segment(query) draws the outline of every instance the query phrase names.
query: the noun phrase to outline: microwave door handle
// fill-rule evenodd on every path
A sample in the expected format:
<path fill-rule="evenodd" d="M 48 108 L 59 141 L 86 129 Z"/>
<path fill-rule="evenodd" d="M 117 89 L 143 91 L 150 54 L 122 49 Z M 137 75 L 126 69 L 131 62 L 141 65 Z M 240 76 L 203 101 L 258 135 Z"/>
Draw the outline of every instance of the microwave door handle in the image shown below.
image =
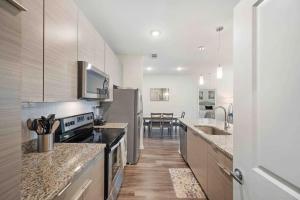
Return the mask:
<path fill-rule="evenodd" d="M 108 81 L 108 79 L 106 77 L 103 83 L 103 89 L 105 89 L 105 86 Z"/>

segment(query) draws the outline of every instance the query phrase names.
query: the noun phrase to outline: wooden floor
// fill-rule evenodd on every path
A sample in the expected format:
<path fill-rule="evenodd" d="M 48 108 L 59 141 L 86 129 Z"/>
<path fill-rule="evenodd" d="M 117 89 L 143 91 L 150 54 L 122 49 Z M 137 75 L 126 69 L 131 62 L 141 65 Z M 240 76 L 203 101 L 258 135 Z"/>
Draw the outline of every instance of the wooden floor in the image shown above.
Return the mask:
<path fill-rule="evenodd" d="M 123 184 L 121 190 L 119 194 L 118 200 L 133 200 L 148 199 L 157 200 L 170 199 L 177 200 L 176 195 L 172 183 L 169 172 L 169 168 L 181 168 L 188 167 L 181 157 L 178 151 L 178 143 L 179 141 L 175 138 L 163 138 L 157 137 L 155 138 L 144 138 L 144 145 L 145 149 L 142 151 L 140 159 L 137 165 L 133 165 L 125 167 L 125 176 Z"/>

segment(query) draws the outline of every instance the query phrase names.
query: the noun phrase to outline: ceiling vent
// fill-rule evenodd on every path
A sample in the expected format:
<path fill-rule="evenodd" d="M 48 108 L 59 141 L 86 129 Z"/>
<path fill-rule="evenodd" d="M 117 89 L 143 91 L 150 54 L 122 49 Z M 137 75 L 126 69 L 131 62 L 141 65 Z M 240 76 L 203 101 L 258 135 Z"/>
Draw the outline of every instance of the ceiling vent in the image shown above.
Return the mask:
<path fill-rule="evenodd" d="M 155 53 L 154 53 L 150 55 L 152 56 L 151 57 L 154 59 L 155 59 L 159 56 Z"/>

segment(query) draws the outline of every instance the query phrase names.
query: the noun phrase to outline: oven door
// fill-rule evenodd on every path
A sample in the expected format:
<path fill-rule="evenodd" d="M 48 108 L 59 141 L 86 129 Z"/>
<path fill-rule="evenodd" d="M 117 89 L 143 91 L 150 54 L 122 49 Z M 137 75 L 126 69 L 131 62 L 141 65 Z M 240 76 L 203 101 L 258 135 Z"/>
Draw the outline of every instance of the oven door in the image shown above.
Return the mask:
<path fill-rule="evenodd" d="M 122 184 L 123 180 L 124 168 L 123 170 L 122 159 L 121 144 L 119 141 L 119 143 L 113 146 L 109 154 L 108 171 L 108 195 L 107 199 L 114 200 L 116 200 Z"/>

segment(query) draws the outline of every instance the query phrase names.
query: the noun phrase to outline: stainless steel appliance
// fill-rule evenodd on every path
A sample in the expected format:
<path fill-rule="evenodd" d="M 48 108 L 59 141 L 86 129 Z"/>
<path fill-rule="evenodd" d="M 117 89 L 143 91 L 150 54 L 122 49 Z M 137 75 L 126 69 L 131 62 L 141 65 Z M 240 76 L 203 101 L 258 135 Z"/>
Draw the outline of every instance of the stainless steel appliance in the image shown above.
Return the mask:
<path fill-rule="evenodd" d="M 180 144 L 180 152 L 184 160 L 187 161 L 187 126 L 180 122 L 179 126 L 179 130 Z"/>
<path fill-rule="evenodd" d="M 58 130 L 55 135 L 55 142 L 66 143 L 102 143 L 106 144 L 105 151 L 105 170 L 104 168 L 105 180 L 104 190 L 105 192 L 104 199 L 116 200 L 122 184 L 124 173 L 124 167 L 122 164 L 122 156 L 120 140 L 123 138 L 125 133 L 123 129 L 94 129 L 94 123 L 93 125 L 94 117 L 93 113 L 88 113 L 79 115 L 72 116 L 60 119 L 60 126 Z"/>
<path fill-rule="evenodd" d="M 91 64 L 85 61 L 78 61 L 78 98 L 81 99 L 108 99 L 110 94 L 109 91 L 109 76 L 95 67 Z"/>
<path fill-rule="evenodd" d="M 142 129 L 143 120 L 142 101 L 142 97 L 138 89 L 124 89 L 120 88 L 113 90 L 113 97 L 114 101 L 109 105 L 105 114 L 105 118 L 107 122 L 115 122 L 128 123 L 127 138 L 127 162 L 130 164 L 137 164 L 140 154 L 140 137 Z"/>

